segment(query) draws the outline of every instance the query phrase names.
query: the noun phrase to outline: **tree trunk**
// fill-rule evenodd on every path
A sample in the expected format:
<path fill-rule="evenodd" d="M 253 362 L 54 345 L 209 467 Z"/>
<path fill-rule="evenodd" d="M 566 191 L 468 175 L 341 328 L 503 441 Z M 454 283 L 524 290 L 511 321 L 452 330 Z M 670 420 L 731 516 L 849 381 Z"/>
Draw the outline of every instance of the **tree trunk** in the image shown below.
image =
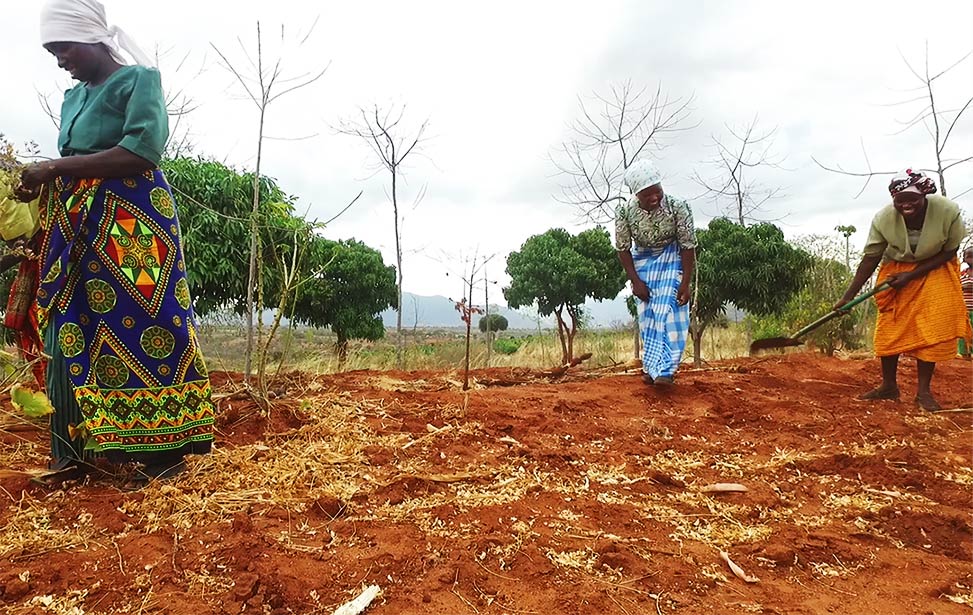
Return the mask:
<path fill-rule="evenodd" d="M 569 317 L 571 318 L 571 326 L 568 332 L 568 355 L 565 364 L 570 365 L 573 361 L 574 358 L 573 345 L 577 330 L 578 316 L 576 311 L 569 306 L 567 309 Z"/>
<path fill-rule="evenodd" d="M 641 360 L 641 335 L 640 326 L 637 318 L 634 323 L 633 347 L 634 353 L 634 360 Z"/>
<path fill-rule="evenodd" d="M 469 390 L 470 352 L 471 354 L 471 332 L 472 312 L 468 311 L 466 315 L 466 332 L 465 349 L 464 372 L 464 380 L 463 391 Z"/>
<path fill-rule="evenodd" d="M 690 328 L 690 332 L 693 340 L 693 363 L 694 367 L 698 368 L 702 366 L 702 337 L 706 327 L 700 326 L 695 326 Z"/>
<path fill-rule="evenodd" d="M 397 180 L 396 182 L 397 171 L 393 167 L 391 180 L 392 186 L 392 200 L 394 216 L 394 228 L 396 244 L 397 275 L 397 292 L 398 298 L 396 328 L 397 335 L 396 348 L 396 367 L 400 370 L 404 368 L 403 351 L 402 314 L 403 286 L 402 259 L 402 253 L 397 202 Z"/>
<path fill-rule="evenodd" d="M 558 308 L 555 312 L 557 323 L 557 329 L 562 351 L 562 356 L 561 365 L 569 364 L 571 360 L 571 356 L 567 338 L 567 327 L 563 319 L 562 313 L 562 309 Z"/>
<path fill-rule="evenodd" d="M 341 333 L 336 332 L 337 338 L 335 345 L 335 349 L 337 354 L 338 364 L 338 371 L 340 372 L 344 371 L 347 360 L 348 348 L 348 339 Z"/>
<path fill-rule="evenodd" d="M 262 153 L 262 145 L 266 108 L 264 104 L 260 109 L 260 114 L 256 163 L 253 185 L 253 197 L 250 230 L 251 236 L 247 294 L 247 344 L 245 358 L 244 381 L 249 384 L 251 375 L 254 346 L 254 289 L 257 282 L 258 220 L 260 201 L 260 177 Z M 258 23 L 258 45 L 260 37 L 260 32 Z"/>

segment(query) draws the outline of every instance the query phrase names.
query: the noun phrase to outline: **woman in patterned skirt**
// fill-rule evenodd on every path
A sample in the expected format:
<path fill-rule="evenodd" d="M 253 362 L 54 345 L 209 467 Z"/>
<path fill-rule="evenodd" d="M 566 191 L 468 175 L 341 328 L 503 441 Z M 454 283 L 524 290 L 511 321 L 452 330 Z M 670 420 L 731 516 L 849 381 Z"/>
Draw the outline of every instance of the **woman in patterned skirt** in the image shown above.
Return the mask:
<path fill-rule="evenodd" d="M 199 349 L 174 198 L 158 166 L 168 135 L 168 123 L 159 71 L 123 31 L 108 27 L 103 6 L 96 0 L 48 0 L 41 15 L 42 45 L 79 84 L 65 92 L 58 143 L 61 158 L 29 166 L 22 175 L 21 198 L 31 198 L 44 189 L 42 224 L 45 231 L 37 303 L 49 363 L 46 386 L 56 411 L 52 419 L 52 470 L 80 468 L 88 451 L 100 452 L 113 462 L 140 461 L 144 478 L 165 477 L 180 471 L 184 455 L 210 452 L 214 414 L 207 371 Z M 126 66 L 123 49 L 136 63 Z"/>

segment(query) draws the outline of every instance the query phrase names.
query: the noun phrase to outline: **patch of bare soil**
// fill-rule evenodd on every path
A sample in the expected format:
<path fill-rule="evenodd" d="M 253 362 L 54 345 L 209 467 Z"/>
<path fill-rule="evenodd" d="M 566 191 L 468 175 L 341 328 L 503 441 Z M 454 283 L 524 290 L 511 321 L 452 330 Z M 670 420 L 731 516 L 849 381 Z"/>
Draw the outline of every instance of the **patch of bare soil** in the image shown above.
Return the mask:
<path fill-rule="evenodd" d="M 235 378 L 218 373 L 213 380 L 221 394 L 218 449 L 208 456 L 192 459 L 184 475 L 129 493 L 105 476 L 47 491 L 28 482 L 29 473 L 46 460 L 45 430 L 7 419 L 2 426 L 0 541 L 0 601 L 3 612 L 21 614 L 169 613 L 173 614 L 330 613 L 371 584 L 383 590 L 367 613 L 598 614 L 672 613 L 901 615 L 970 613 L 973 597 L 971 500 L 973 496 L 973 411 L 928 414 L 912 406 L 915 368 L 902 365 L 903 402 L 860 402 L 854 396 L 876 383 L 878 363 L 797 354 L 719 364 L 705 370 L 683 370 L 671 390 L 647 387 L 636 374 L 541 373 L 499 369 L 477 372 L 474 390 L 463 392 L 454 373 L 357 372 L 334 376 L 289 375 L 267 417 L 245 398 L 232 395 Z M 944 407 L 973 407 L 973 372 L 969 363 L 957 361 L 938 366 L 935 388 Z M 705 489 L 716 483 L 741 483 L 748 491 L 724 494 Z M 738 578 L 719 555 L 724 551 L 755 583 Z"/>

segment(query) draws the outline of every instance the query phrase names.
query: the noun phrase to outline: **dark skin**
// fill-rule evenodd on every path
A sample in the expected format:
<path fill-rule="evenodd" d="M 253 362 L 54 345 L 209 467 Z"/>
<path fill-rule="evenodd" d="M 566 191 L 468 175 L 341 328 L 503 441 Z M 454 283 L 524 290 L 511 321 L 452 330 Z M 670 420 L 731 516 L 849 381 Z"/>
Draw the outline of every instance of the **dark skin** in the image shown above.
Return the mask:
<path fill-rule="evenodd" d="M 907 229 L 921 231 L 928 206 L 925 195 L 909 192 L 903 192 L 893 196 L 893 206 L 903 216 Z M 899 289 L 941 267 L 956 257 L 956 250 L 944 250 L 938 254 L 918 262 L 914 270 L 890 276 L 885 279 L 895 289 Z M 839 310 L 856 296 L 864 285 L 871 277 L 882 260 L 882 256 L 866 256 L 862 260 L 848 289 L 842 298 L 835 304 L 834 309 Z M 898 396 L 897 369 L 900 354 L 881 357 L 882 375 L 883 381 L 881 386 L 868 394 L 878 398 L 892 398 Z M 931 393 L 931 383 L 936 363 L 917 360 L 918 383 L 917 392 L 917 399 L 924 408 L 935 409 L 939 407 Z"/>
<path fill-rule="evenodd" d="M 21 183 L 14 192 L 17 198 L 26 202 L 36 199 L 42 186 L 60 175 L 81 178 L 121 178 L 130 177 L 155 168 L 154 164 L 120 147 L 116 147 L 93 154 L 72 156 L 30 165 L 21 173 Z M 57 42 L 43 45 L 58 60 L 58 66 L 69 72 L 73 78 L 84 83 L 89 87 L 102 84 L 121 67 L 112 57 L 107 47 L 102 44 L 92 44 Z"/>
<path fill-rule="evenodd" d="M 693 276 L 696 262 L 695 249 L 681 249 L 680 253 L 683 275 L 677 294 L 677 302 L 681 305 L 687 304 L 690 299 L 690 282 Z M 649 301 L 650 293 L 646 284 L 641 280 L 636 271 L 632 254 L 627 250 L 619 250 L 618 254 L 622 265 L 633 288 L 633 294 L 642 301 Z M 640 208 L 648 212 L 654 211 L 661 207 L 664 197 L 664 192 L 660 183 L 646 188 L 636 194 Z"/>

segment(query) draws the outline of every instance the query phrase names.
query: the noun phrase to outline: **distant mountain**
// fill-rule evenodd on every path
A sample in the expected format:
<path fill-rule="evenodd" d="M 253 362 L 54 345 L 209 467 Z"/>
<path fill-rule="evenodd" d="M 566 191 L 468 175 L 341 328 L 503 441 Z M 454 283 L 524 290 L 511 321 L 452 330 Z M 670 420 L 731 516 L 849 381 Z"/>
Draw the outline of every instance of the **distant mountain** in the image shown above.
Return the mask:
<path fill-rule="evenodd" d="M 461 327 L 462 323 L 453 301 L 443 296 L 422 296 L 409 293 L 403 293 L 403 328 L 410 328 L 417 325 L 421 327 Z M 624 298 L 601 302 L 590 301 L 585 304 L 585 308 L 591 319 L 592 324 L 597 327 L 606 327 L 630 321 Z M 490 313 L 498 313 L 507 318 L 510 329 L 537 329 L 537 318 L 527 310 L 513 310 L 505 306 L 491 304 Z M 385 326 L 391 328 L 396 325 L 396 312 L 390 309 L 382 313 L 382 318 Z M 549 328 L 555 326 L 553 317 L 540 319 L 540 327 Z M 479 317 L 475 317 L 473 323 L 475 327 Z"/>

